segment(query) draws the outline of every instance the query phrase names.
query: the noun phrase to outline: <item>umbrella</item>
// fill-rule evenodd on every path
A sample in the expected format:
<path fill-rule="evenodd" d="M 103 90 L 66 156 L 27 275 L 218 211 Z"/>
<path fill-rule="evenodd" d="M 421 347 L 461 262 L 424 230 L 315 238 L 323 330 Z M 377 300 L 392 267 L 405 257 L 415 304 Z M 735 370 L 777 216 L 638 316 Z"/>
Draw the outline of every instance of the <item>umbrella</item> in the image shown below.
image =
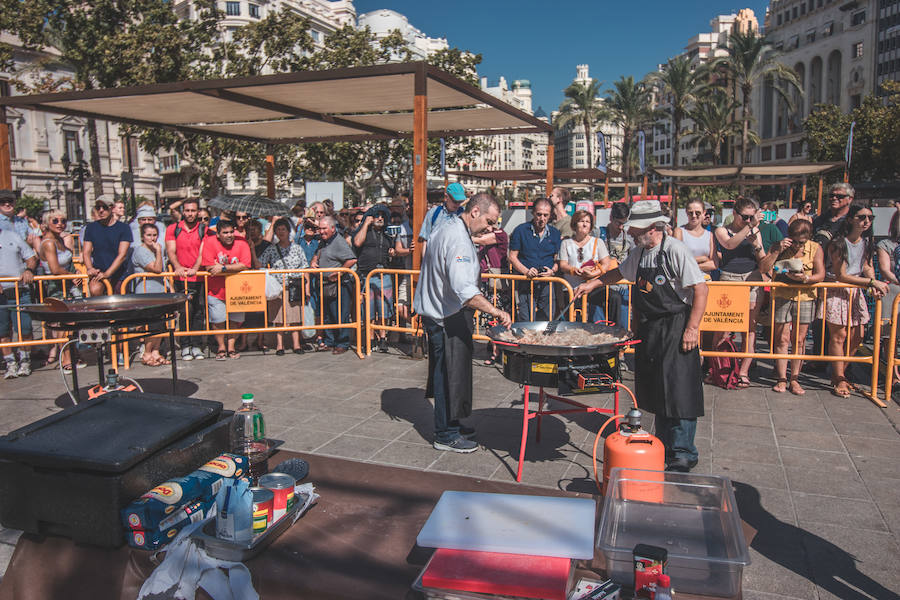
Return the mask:
<path fill-rule="evenodd" d="M 256 217 L 265 216 L 282 215 L 286 215 L 290 213 L 289 207 L 279 202 L 257 194 L 252 194 L 243 196 L 234 196 L 222 195 L 210 200 L 209 205 L 219 209 L 234 212 L 240 211 Z"/>

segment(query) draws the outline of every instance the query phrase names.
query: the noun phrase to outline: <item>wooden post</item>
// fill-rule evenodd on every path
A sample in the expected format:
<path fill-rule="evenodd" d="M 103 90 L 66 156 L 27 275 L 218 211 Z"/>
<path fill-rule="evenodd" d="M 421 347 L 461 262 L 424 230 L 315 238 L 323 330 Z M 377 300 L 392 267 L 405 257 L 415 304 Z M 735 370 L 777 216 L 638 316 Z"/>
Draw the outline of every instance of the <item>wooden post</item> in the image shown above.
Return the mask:
<path fill-rule="evenodd" d="M 823 184 L 823 178 L 821 175 L 819 178 L 818 189 L 817 212 L 818 216 L 822 214 L 822 206 Z"/>
<path fill-rule="evenodd" d="M 648 175 L 645 173 L 643 177 L 642 184 L 641 195 L 642 193 L 642 199 L 649 199 L 648 184 Z"/>
<path fill-rule="evenodd" d="M 274 163 L 274 157 L 271 145 L 267 145 L 267 154 L 265 158 L 266 166 L 266 179 L 267 197 L 270 199 L 275 199 Z"/>
<path fill-rule="evenodd" d="M 789 184 L 789 193 L 788 204 L 788 208 L 792 208 L 793 200 L 793 188 L 792 184 Z"/>
<path fill-rule="evenodd" d="M 12 177 L 9 128 L 6 119 L 6 111 L 5 107 L 0 107 L 0 189 L 5 189 L 12 190 Z M 0 95 L 6 95 L 5 82 L 0 85 Z"/>
<path fill-rule="evenodd" d="M 547 152 L 546 181 L 546 192 L 545 197 L 550 197 L 554 183 L 554 161 L 555 147 L 554 143 L 553 132 L 548 132 Z"/>
<path fill-rule="evenodd" d="M 4 122 L 0 122 L 0 189 L 12 190 L 11 156 L 9 142 L 9 126 Z"/>
<path fill-rule="evenodd" d="M 807 189 L 807 180 L 805 176 L 802 181 L 802 185 L 801 196 L 799 202 L 800 206 L 801 206 L 805 203 L 806 199 Z"/>
<path fill-rule="evenodd" d="M 417 236 L 422 224 L 427 207 L 427 79 L 425 69 L 425 63 L 419 63 L 415 71 L 414 92 L 414 116 L 413 139 L 414 146 L 413 159 L 413 234 Z M 419 269 L 421 264 L 422 246 L 416 243 L 413 258 L 413 269 Z"/>
<path fill-rule="evenodd" d="M 609 200 L 609 177 L 607 172 L 604 178 L 604 208 L 609 208 L 610 205 Z"/>

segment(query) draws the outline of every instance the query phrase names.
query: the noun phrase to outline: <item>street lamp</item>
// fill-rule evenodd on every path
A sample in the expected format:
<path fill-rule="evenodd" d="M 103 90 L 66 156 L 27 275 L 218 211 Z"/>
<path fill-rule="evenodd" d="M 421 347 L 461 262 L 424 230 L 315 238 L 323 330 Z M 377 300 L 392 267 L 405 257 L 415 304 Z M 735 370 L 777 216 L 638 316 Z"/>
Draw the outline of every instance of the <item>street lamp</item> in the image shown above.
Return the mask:
<path fill-rule="evenodd" d="M 54 176 L 53 181 L 53 185 L 52 187 L 50 181 L 45 181 L 45 186 L 49 195 L 55 202 L 56 210 L 61 210 L 61 199 L 64 198 L 67 192 L 67 182 L 63 182 L 60 188 L 60 180 L 59 176 Z M 49 203 L 45 210 L 49 209 Z"/>
<path fill-rule="evenodd" d="M 66 151 L 61 158 L 62 165 L 67 176 L 73 179 L 73 188 L 79 195 L 81 211 L 85 209 L 85 191 L 84 184 L 85 178 L 90 177 L 90 172 L 88 168 L 88 163 L 83 160 L 83 151 L 80 147 L 75 149 L 75 163 L 72 162 Z M 80 217 L 82 215 L 75 215 Z"/>

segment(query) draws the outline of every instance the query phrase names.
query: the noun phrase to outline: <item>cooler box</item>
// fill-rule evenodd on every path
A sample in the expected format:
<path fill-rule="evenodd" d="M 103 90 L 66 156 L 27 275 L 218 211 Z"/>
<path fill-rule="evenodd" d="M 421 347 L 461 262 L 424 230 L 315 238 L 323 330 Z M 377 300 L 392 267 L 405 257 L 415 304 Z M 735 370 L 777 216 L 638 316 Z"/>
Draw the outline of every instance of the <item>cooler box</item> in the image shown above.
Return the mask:
<path fill-rule="evenodd" d="M 108 547 L 119 547 L 125 540 L 119 511 L 131 501 L 166 480 L 189 473 L 228 449 L 229 419 L 220 402 L 133 392 L 113 392 L 64 410 L 0 437 L 0 522 L 3 526 L 35 534 L 64 536 L 79 542 Z"/>
<path fill-rule="evenodd" d="M 668 552 L 668 573 L 676 592 L 721 597 L 731 597 L 740 594 L 743 567 L 751 562 L 730 480 L 726 477 L 614 468 L 611 472 L 597 538 L 601 566 L 610 578 L 626 587 L 632 587 L 634 582 L 632 550 L 639 543 L 666 548 Z M 654 489 L 654 496 L 661 498 L 661 502 L 629 500 L 628 488 Z"/>

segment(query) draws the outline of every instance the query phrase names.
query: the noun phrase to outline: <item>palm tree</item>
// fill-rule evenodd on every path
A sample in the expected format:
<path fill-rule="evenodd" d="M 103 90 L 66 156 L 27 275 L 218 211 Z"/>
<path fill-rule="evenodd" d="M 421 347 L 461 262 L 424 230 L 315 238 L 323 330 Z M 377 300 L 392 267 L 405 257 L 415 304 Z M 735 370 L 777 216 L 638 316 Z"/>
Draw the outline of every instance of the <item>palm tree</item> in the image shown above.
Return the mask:
<path fill-rule="evenodd" d="M 679 56 L 669 60 L 661 71 L 652 73 L 648 76 L 648 81 L 654 85 L 665 100 L 662 112 L 671 119 L 673 127 L 673 166 L 677 168 L 680 164 L 678 160 L 680 147 L 681 124 L 708 84 L 708 79 L 706 69 L 702 67 L 695 69 L 692 65 L 690 59 L 684 56 Z"/>
<path fill-rule="evenodd" d="M 715 90 L 700 97 L 689 113 L 690 118 L 694 121 L 694 128 L 691 135 L 693 145 L 707 145 L 713 151 L 713 164 L 721 164 L 721 145 L 730 137 L 742 134 L 742 122 L 734 120 L 734 114 L 740 104 L 721 90 Z M 750 130 L 749 137 L 756 142 L 756 134 Z"/>
<path fill-rule="evenodd" d="M 592 78 L 589 82 L 576 81 L 569 85 L 564 91 L 566 98 L 559 107 L 559 113 L 554 121 L 556 127 L 561 128 L 573 122 L 579 123 L 584 126 L 586 140 L 587 160 L 589 168 L 593 168 L 591 145 L 591 138 L 594 126 L 598 122 L 608 117 L 608 113 L 599 98 L 600 90 L 603 84 L 597 80 Z"/>
<path fill-rule="evenodd" d="M 773 86 L 780 98 L 791 108 L 791 90 L 802 94 L 802 90 L 798 77 L 794 71 L 779 61 L 780 53 L 764 38 L 759 36 L 757 32 L 749 31 L 745 33 L 736 30 L 730 34 L 727 49 L 728 55 L 719 59 L 713 63 L 713 69 L 721 69 L 731 81 L 736 91 L 740 91 L 741 121 L 742 125 L 741 148 L 737 164 L 744 164 L 750 140 L 751 100 L 753 88 L 761 81 L 771 78 L 774 82 Z"/>
<path fill-rule="evenodd" d="M 627 185 L 631 180 L 632 155 L 632 139 L 637 132 L 653 121 L 655 114 L 651 107 L 649 86 L 643 81 L 635 81 L 632 76 L 622 76 L 614 84 L 613 88 L 608 91 L 607 105 L 612 112 L 612 120 L 622 128 L 623 132 L 622 155 L 622 170 L 626 185 L 626 197 L 628 189 Z"/>

